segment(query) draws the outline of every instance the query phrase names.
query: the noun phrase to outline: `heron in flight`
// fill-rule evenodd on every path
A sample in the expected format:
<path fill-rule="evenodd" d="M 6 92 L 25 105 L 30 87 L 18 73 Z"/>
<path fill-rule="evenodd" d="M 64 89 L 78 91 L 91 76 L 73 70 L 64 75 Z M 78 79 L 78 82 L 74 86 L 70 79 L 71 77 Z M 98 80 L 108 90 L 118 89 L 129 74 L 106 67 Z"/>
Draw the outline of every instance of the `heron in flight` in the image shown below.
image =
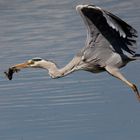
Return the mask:
<path fill-rule="evenodd" d="M 14 65 L 8 69 L 5 73 L 9 80 L 11 80 L 14 72 L 16 72 L 24 68 L 40 68 L 47 69 L 49 74 L 52 78 L 59 78 L 67 75 L 75 71 L 79 70 L 83 70 L 88 71 L 93 73 L 97 73 L 105 71 L 109 73 L 111 75 L 121 80 L 122 81 L 132 89 L 136 95 L 136 96 L 140 101 L 140 95 L 136 85 L 126 79 L 121 73 L 119 69 L 123 67 L 129 62 L 136 60 L 140 58 L 140 55 L 135 53 L 136 45 L 137 31 L 123 20 L 111 13 L 94 5 L 79 5 L 75 7 L 77 8 L 76 9 L 81 16 L 87 28 L 87 38 L 85 46 L 82 50 L 78 52 L 70 62 L 64 67 L 60 69 L 57 68 L 56 64 L 51 61 L 42 59 L 43 58 L 37 57 L 32 59 L 24 62 L 24 63 Z"/>

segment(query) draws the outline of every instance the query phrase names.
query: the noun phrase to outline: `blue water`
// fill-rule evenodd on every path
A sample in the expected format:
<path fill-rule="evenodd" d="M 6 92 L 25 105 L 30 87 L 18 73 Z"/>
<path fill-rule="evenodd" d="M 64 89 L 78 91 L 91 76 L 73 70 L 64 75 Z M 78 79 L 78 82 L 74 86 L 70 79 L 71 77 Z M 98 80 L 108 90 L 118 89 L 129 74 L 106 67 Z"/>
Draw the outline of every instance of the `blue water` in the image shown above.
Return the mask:
<path fill-rule="evenodd" d="M 61 79 L 51 79 L 45 70 L 35 69 L 26 69 L 14 75 L 14 79 L 10 81 L 7 80 L 3 73 L 8 67 L 14 64 L 23 62 L 33 57 L 39 56 L 45 59 L 52 60 L 56 62 L 61 67 L 67 64 L 72 58 L 84 45 L 86 37 L 86 29 L 81 18 L 75 9 L 75 5 L 83 3 L 90 3 L 106 8 L 119 16 L 135 27 L 140 32 L 140 0 L 93 0 L 76 0 L 78 1 L 70 0 L 0 0 L 0 83 L 0 140 L 83 140 L 133 140 L 140 140 L 140 104 L 136 99 L 135 95 L 128 87 L 118 80 L 110 76 L 106 73 L 94 74 L 82 71 L 76 72 L 68 76 Z M 130 64 L 122 70 L 122 71 L 129 80 L 137 84 L 140 90 L 140 63 L 137 61 Z M 138 39 L 138 47 L 140 43 L 140 39 Z M 140 54 L 140 47 L 138 51 Z"/>

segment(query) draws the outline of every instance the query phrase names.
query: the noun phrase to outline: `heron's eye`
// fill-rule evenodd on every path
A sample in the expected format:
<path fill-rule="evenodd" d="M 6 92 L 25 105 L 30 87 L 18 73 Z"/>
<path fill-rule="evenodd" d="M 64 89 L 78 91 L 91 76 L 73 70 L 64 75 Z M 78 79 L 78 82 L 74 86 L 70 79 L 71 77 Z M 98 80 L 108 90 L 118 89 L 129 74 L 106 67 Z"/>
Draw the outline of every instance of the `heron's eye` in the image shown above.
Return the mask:
<path fill-rule="evenodd" d="M 29 60 L 28 63 L 28 65 L 33 65 L 35 62 L 33 60 Z"/>

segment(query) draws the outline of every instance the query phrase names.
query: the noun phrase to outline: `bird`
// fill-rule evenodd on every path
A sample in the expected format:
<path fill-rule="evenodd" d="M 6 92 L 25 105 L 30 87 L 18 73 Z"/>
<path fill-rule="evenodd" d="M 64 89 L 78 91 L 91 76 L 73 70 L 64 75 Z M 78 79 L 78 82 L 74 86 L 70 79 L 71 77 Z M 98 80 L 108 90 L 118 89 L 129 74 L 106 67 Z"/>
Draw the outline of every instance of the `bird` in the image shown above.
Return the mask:
<path fill-rule="evenodd" d="M 87 38 L 84 46 L 72 59 L 67 65 L 62 68 L 58 68 L 54 62 L 37 57 L 33 58 L 22 63 L 11 66 L 5 73 L 9 80 L 12 80 L 13 76 L 13 73 L 17 72 L 25 68 L 40 68 L 48 70 L 48 73 L 53 79 L 63 77 L 76 71 L 81 70 L 88 71 L 94 73 L 106 72 L 125 83 L 129 88 L 133 90 L 135 94 L 140 102 L 140 95 L 137 86 L 133 83 L 127 80 L 124 75 L 120 72 L 120 68 L 126 66 L 129 62 L 134 61 L 140 59 L 140 54 L 136 53 L 137 44 L 136 46 L 138 34 L 136 30 L 131 26 L 123 20 L 109 11 L 92 4 L 81 4 L 76 6 L 76 10 L 81 16 L 86 26 L 87 30 Z"/>

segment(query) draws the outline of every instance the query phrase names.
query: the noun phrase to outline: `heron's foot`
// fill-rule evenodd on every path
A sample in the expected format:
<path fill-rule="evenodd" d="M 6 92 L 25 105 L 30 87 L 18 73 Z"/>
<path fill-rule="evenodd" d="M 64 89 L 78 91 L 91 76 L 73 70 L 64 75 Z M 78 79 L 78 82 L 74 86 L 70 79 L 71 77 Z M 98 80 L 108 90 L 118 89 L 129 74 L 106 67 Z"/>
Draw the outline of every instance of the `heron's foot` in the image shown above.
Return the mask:
<path fill-rule="evenodd" d="M 140 95 L 137 95 L 137 98 L 140 103 Z"/>
<path fill-rule="evenodd" d="M 132 88 L 134 91 L 139 102 L 140 102 L 140 95 L 137 87 L 134 83 L 132 87 Z"/>

